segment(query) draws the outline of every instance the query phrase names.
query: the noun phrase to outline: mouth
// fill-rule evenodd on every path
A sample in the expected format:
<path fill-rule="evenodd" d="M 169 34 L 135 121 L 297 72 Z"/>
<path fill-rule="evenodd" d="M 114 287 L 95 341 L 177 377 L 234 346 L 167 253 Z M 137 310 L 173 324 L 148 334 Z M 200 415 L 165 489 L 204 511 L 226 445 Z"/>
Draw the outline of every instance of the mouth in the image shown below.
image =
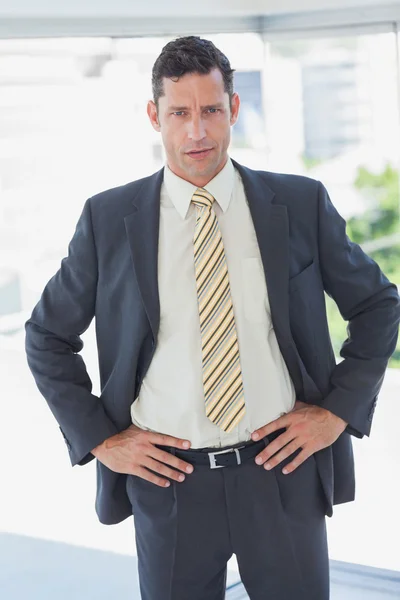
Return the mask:
<path fill-rule="evenodd" d="M 186 154 L 192 158 L 196 160 L 200 160 L 204 158 L 210 154 L 212 150 L 212 148 L 208 149 L 203 149 L 205 150 L 187 152 Z"/>

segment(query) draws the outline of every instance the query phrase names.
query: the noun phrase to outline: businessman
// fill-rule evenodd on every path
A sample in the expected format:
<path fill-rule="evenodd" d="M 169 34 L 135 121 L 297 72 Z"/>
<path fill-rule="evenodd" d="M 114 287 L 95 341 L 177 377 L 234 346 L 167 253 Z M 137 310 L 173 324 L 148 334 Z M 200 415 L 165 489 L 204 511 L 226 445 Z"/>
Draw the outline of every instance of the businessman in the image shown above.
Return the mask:
<path fill-rule="evenodd" d="M 374 410 L 389 359 L 396 347 L 400 315 L 400 300 L 396 286 L 387 279 L 376 263 L 345 235 L 346 223 L 334 207 L 323 184 L 311 178 L 250 169 L 228 156 L 231 128 L 239 117 L 240 98 L 233 90 L 233 73 L 228 58 L 208 40 L 188 35 L 165 45 L 152 70 L 153 98 L 146 109 L 152 127 L 161 134 L 166 156 L 165 166 L 155 174 L 100 193 L 87 199 L 59 271 L 50 279 L 25 326 L 27 360 L 38 387 L 52 411 L 65 438 L 72 465 L 85 465 L 96 457 L 97 477 L 96 509 L 100 522 L 115 525 L 133 514 L 141 595 L 144 600 L 221 600 L 225 597 L 227 562 L 235 552 L 241 577 L 251 600 L 328 600 L 329 570 L 326 524 L 335 504 L 353 501 L 356 491 L 351 437 L 369 436 Z M 95 316 L 101 387 L 100 398 L 92 394 L 92 384 L 80 354 L 83 334 Z M 340 353 L 343 360 L 336 365 L 328 330 L 324 292 L 334 299 L 349 328 Z"/>

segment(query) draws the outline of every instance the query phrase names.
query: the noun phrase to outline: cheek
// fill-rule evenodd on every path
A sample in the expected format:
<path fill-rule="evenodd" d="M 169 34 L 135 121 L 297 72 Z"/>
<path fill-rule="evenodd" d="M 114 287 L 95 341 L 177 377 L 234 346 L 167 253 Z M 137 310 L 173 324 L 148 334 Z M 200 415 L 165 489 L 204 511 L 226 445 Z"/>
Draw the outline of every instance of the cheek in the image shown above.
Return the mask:
<path fill-rule="evenodd" d="M 227 139 L 230 135 L 230 126 L 229 121 L 227 121 L 224 117 L 224 119 L 214 123 L 212 128 L 210 128 L 210 134 L 221 141 Z"/>
<path fill-rule="evenodd" d="M 166 153 L 173 159 L 175 163 L 184 163 L 186 158 L 183 153 L 183 149 L 187 146 L 187 141 L 184 137 L 175 133 L 175 136 L 168 135 L 163 141 Z"/>
<path fill-rule="evenodd" d="M 177 133 L 175 131 L 167 130 L 169 129 L 164 129 L 162 137 L 163 139 L 164 146 L 170 151 L 174 151 L 175 149 L 179 149 L 179 145 Z"/>
<path fill-rule="evenodd" d="M 179 148 L 184 140 L 185 136 L 183 128 L 175 126 L 168 129 L 167 128 L 166 134 L 166 138 L 170 146 L 170 147 L 174 147 Z"/>

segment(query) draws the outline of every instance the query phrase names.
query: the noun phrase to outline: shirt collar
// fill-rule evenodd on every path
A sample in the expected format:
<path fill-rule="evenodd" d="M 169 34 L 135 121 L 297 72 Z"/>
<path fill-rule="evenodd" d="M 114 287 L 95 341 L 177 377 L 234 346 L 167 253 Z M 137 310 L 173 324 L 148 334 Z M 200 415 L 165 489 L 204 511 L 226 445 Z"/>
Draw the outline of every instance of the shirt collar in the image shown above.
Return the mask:
<path fill-rule="evenodd" d="M 191 198 L 198 187 L 178 176 L 165 163 L 164 174 L 164 182 L 166 189 L 168 195 L 182 219 L 186 218 L 191 202 Z M 234 182 L 234 166 L 229 156 L 226 164 L 218 174 L 203 187 L 213 196 L 223 212 L 227 211 L 233 190 Z"/>

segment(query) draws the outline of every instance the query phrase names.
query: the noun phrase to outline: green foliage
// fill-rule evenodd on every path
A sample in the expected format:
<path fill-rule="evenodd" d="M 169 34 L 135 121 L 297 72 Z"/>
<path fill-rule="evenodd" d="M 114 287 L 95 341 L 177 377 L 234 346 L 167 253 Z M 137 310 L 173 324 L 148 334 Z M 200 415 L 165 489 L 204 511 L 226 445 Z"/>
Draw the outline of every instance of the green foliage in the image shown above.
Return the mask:
<path fill-rule="evenodd" d="M 365 212 L 362 217 L 359 216 L 350 218 L 347 223 L 348 227 L 348 235 L 354 242 L 358 243 L 392 234 L 400 231 L 399 210 L 399 173 L 388 164 L 381 174 L 373 174 L 363 167 L 360 167 L 354 185 L 359 190 L 369 199 L 373 198 L 375 202 L 375 206 Z"/>
<path fill-rule="evenodd" d="M 335 355 L 340 358 L 340 350 L 343 343 L 348 337 L 347 322 L 342 317 L 334 301 L 325 293 L 328 321 L 331 339 Z M 388 366 L 392 368 L 400 368 L 400 343 L 398 342 L 397 347 L 389 362 Z"/>
<path fill-rule="evenodd" d="M 365 167 L 360 167 L 354 183 L 355 187 L 369 200 L 373 199 L 375 205 L 366 211 L 362 216 L 351 217 L 347 222 L 347 233 L 350 239 L 360 245 L 364 242 L 400 232 L 399 199 L 399 173 L 388 164 L 382 172 L 378 174 L 370 173 Z M 375 260 L 385 275 L 396 284 L 400 286 L 400 243 L 368 253 Z M 347 329 L 347 323 L 343 320 L 335 303 L 326 295 L 328 321 L 333 346 L 336 355 L 340 356 L 340 348 L 348 336 Z M 389 367 L 400 368 L 400 339 L 395 351 L 389 362 Z"/>
<path fill-rule="evenodd" d="M 302 154 L 301 159 L 302 159 L 305 170 L 309 170 L 323 163 L 323 160 L 309 157 L 304 154 Z"/>

